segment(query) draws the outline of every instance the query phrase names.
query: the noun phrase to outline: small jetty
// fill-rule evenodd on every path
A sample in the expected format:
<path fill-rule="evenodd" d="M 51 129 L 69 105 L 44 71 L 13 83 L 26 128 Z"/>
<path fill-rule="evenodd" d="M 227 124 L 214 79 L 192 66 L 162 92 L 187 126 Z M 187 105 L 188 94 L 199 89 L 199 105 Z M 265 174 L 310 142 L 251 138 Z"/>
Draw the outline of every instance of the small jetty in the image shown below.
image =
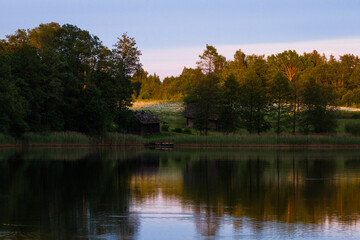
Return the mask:
<path fill-rule="evenodd" d="M 170 142 L 152 142 L 154 143 L 149 143 L 145 144 L 145 148 L 157 150 L 170 150 L 174 148 L 174 143 Z"/>

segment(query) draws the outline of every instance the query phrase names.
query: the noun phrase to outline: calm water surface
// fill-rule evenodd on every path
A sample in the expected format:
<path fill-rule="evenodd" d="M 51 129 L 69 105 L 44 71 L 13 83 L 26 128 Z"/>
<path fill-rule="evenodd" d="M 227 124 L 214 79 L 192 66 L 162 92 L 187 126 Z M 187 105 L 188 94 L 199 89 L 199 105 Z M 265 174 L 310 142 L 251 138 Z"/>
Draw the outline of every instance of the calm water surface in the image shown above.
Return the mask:
<path fill-rule="evenodd" d="M 181 239 L 360 239 L 360 151 L 325 151 L 225 150 L 200 150 L 196 151 L 176 150 L 169 152 L 144 150 L 84 149 L 48 149 L 22 150 L 0 150 L 0 239 Z"/>

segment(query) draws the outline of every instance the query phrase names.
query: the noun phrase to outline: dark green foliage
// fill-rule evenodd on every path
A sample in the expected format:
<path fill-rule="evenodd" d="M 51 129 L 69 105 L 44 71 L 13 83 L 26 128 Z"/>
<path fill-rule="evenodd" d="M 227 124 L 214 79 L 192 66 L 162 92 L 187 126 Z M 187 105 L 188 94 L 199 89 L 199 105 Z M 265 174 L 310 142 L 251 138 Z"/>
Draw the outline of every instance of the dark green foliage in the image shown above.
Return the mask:
<path fill-rule="evenodd" d="M 176 77 L 168 77 L 163 80 L 161 84 L 161 86 L 157 86 L 158 90 L 155 90 L 159 93 L 158 94 L 154 94 L 160 99 L 171 100 L 179 101 L 177 100 L 183 100 L 187 94 L 187 93 L 192 86 L 194 86 L 198 80 L 203 78 L 203 74 L 200 69 L 198 69 L 184 68 L 183 71 L 180 76 Z"/>
<path fill-rule="evenodd" d="M 351 107 L 360 107 L 360 89 L 353 89 L 355 90 L 350 90 L 342 97 L 342 101 L 341 101 L 343 105 Z"/>
<path fill-rule="evenodd" d="M 222 89 L 221 90 L 221 104 L 219 121 L 221 126 L 221 129 L 226 132 L 235 132 L 238 127 L 240 122 L 239 113 L 240 107 L 239 103 L 240 93 L 240 84 L 236 81 L 235 77 L 232 73 L 225 81 Z"/>
<path fill-rule="evenodd" d="M 298 80 L 302 70 L 304 69 L 304 62 L 309 62 L 303 60 L 296 51 L 289 50 L 269 57 L 268 61 L 271 66 L 273 72 L 279 72 L 283 74 L 289 81 L 291 85 L 293 91 L 291 99 L 292 99 L 291 104 L 293 116 L 293 134 L 297 133 L 296 132 L 297 121 L 297 117 L 299 109 L 298 102 L 299 102 L 298 97 L 299 99 L 298 87 L 299 83 Z"/>
<path fill-rule="evenodd" d="M 145 82 L 148 75 L 148 73 L 141 68 L 136 71 L 131 80 L 131 81 L 133 88 L 133 96 L 134 98 L 138 98 L 139 95 L 141 90 L 142 84 L 144 82 Z"/>
<path fill-rule="evenodd" d="M 118 112 L 116 120 L 116 125 L 118 126 L 118 130 L 121 132 L 128 133 L 130 132 L 130 134 L 135 127 L 136 121 L 136 120 L 132 111 L 128 109 L 119 111 Z"/>
<path fill-rule="evenodd" d="M 211 128 L 209 120 L 213 120 L 218 119 L 219 111 L 219 105 L 221 97 L 220 93 L 220 89 L 218 85 L 218 78 L 212 74 L 210 74 L 199 80 L 198 81 L 195 86 L 189 91 L 188 95 L 185 100 L 185 106 L 191 106 L 194 110 L 194 128 L 200 131 L 201 134 L 207 135 L 209 129 Z"/>
<path fill-rule="evenodd" d="M 327 132 L 331 132 L 335 130 L 337 125 L 335 117 L 335 112 L 328 108 L 329 104 L 332 103 L 332 98 L 331 89 L 328 89 L 319 84 L 315 82 L 314 78 L 311 77 L 306 80 L 301 90 L 301 96 L 300 100 L 302 109 L 300 113 L 300 118 L 301 126 L 300 130 L 306 133 L 311 132 L 320 133 Z"/>
<path fill-rule="evenodd" d="M 220 129 L 226 132 L 234 132 L 240 128 L 244 128 L 250 133 L 259 133 L 267 131 L 272 127 L 278 134 L 283 131 L 289 131 L 291 127 L 294 135 L 298 129 L 304 132 L 314 132 L 318 133 L 334 131 L 336 126 L 335 115 L 333 110 L 342 95 L 343 103 L 355 107 L 357 102 L 357 89 L 360 85 L 359 58 L 352 55 L 342 55 L 339 62 L 332 57 L 328 60 L 315 51 L 301 55 L 294 51 L 286 51 L 266 58 L 262 55 L 253 55 L 247 56 L 239 50 L 235 55 L 233 61 L 225 61 L 213 46 L 207 45 L 203 54 L 199 56 L 198 69 L 203 71 L 205 77 L 199 77 L 191 87 L 185 100 L 185 105 L 190 106 L 194 109 L 194 127 L 202 133 L 208 128 L 209 116 L 219 116 Z M 216 85 L 202 83 L 202 79 L 207 79 L 215 76 L 218 80 Z M 218 96 L 218 101 L 212 100 L 212 96 Z M 210 105 L 213 112 L 209 115 L 208 111 Z M 210 86 L 222 86 L 217 90 Z"/>
<path fill-rule="evenodd" d="M 183 131 L 184 134 L 192 134 L 191 130 L 187 128 L 184 128 Z"/>
<path fill-rule="evenodd" d="M 94 134 L 98 135 L 105 132 L 111 120 L 110 115 L 107 111 L 106 105 L 105 101 L 101 97 L 101 92 L 96 86 L 92 84 L 88 84 L 86 89 L 84 89 L 80 98 L 78 102 L 77 111 L 78 120 L 77 122 L 79 131 L 90 134 Z"/>
<path fill-rule="evenodd" d="M 26 131 L 38 132 L 49 131 L 78 131 L 89 134 L 102 134 L 107 131 L 114 131 L 114 128 L 121 129 L 128 128 L 130 120 L 123 121 L 125 115 L 129 116 L 128 110 L 132 100 L 131 96 L 133 92 L 130 79 L 135 70 L 140 66 L 139 59 L 140 51 L 136 49 L 134 39 L 124 34 L 117 45 L 117 50 L 112 51 L 103 46 L 100 40 L 86 31 L 72 25 L 67 24 L 62 26 L 56 23 L 49 23 L 30 30 L 19 30 L 13 35 L 8 36 L 6 40 L 0 40 L 0 85 L 1 89 L 0 104 L 0 132 L 20 135 Z"/>
<path fill-rule="evenodd" d="M 272 106 L 272 111 L 275 116 L 276 120 L 276 131 L 279 135 L 282 130 L 282 120 L 287 117 L 285 116 L 288 114 L 290 109 L 288 108 L 287 103 L 290 101 L 291 91 L 290 83 L 288 79 L 284 77 L 285 76 L 281 73 L 277 73 L 273 79 L 269 82 L 268 91 L 269 99 Z"/>
<path fill-rule="evenodd" d="M 179 133 L 183 133 L 183 132 L 182 128 L 177 127 L 173 129 L 173 132 Z"/>
<path fill-rule="evenodd" d="M 204 51 L 202 55 L 199 55 L 200 60 L 197 62 L 198 68 L 202 70 L 204 74 L 219 74 L 223 69 L 225 65 L 226 61 L 224 57 L 218 54 L 217 50 L 214 46 L 208 45 L 206 45 L 206 49 Z"/>
<path fill-rule="evenodd" d="M 99 38 L 73 25 L 67 24 L 61 26 L 57 23 L 41 24 L 34 29 L 24 30 L 19 29 L 5 40 L 0 40 L 0 133 L 11 134 L 20 137 L 24 132 L 78 131 L 88 134 L 102 134 L 107 131 L 116 131 L 129 132 L 133 126 L 134 121 L 132 113 L 129 109 L 134 98 L 145 99 L 185 100 L 185 105 L 194 107 L 194 126 L 202 134 L 207 134 L 213 122 L 218 121 L 221 131 L 234 132 L 241 127 L 246 129 L 251 133 L 268 131 L 271 119 L 274 123 L 273 127 L 277 133 L 288 129 L 287 122 L 292 117 L 292 127 L 294 135 L 298 129 L 304 132 L 328 132 L 333 131 L 335 124 L 333 111 L 327 106 L 335 106 L 340 103 L 347 106 L 360 106 L 360 59 L 352 54 L 344 54 L 338 61 L 332 55 L 329 59 L 315 51 L 299 55 L 294 51 L 286 51 L 266 58 L 262 55 L 245 55 L 240 49 L 235 53 L 234 60 L 227 60 L 217 52 L 215 47 L 207 45 L 196 69 L 185 68 L 179 77 L 166 77 L 162 82 L 156 74 L 150 75 L 142 69 L 139 60 L 141 53 L 137 48 L 135 40 L 125 33 L 118 40 L 113 50 L 103 46 Z"/>
<path fill-rule="evenodd" d="M 19 88 L 15 85 L 14 80 L 10 72 L 10 67 L 3 61 L 3 57 L 0 56 L 0 132 L 10 134 L 16 136 L 20 135 L 28 129 L 28 126 L 24 119 L 26 114 L 27 109 L 27 105 L 25 100 L 19 93 Z"/>
<path fill-rule="evenodd" d="M 245 81 L 241 86 L 240 101 L 240 114 L 243 126 L 247 129 L 249 133 L 257 132 L 258 134 L 262 132 L 266 131 L 270 128 L 270 124 L 265 117 L 267 114 L 268 109 L 268 105 L 265 88 L 261 79 L 256 73 L 255 71 L 249 71 L 246 76 Z"/>
<path fill-rule="evenodd" d="M 169 130 L 169 125 L 167 124 L 162 124 L 161 127 L 161 131 L 168 132 Z"/>
<path fill-rule="evenodd" d="M 113 55 L 116 60 L 116 64 L 118 65 L 118 68 L 121 72 L 126 78 L 131 78 L 134 73 L 141 69 L 140 59 L 139 58 L 141 54 L 141 53 L 136 46 L 136 43 L 134 38 L 128 36 L 127 33 L 123 33 L 121 38 L 118 38 L 118 41 L 115 45 L 116 48 L 113 51 Z"/>
<path fill-rule="evenodd" d="M 151 75 L 145 78 L 141 84 L 141 90 L 140 90 L 138 98 L 141 99 L 158 99 L 157 94 L 156 94 L 158 89 L 160 88 L 161 84 L 160 77 L 155 74 L 153 75 Z"/>
<path fill-rule="evenodd" d="M 345 126 L 345 131 L 348 133 L 350 133 L 354 135 L 360 135 L 360 123 L 356 122 L 352 122 L 350 123 L 346 123 Z"/>

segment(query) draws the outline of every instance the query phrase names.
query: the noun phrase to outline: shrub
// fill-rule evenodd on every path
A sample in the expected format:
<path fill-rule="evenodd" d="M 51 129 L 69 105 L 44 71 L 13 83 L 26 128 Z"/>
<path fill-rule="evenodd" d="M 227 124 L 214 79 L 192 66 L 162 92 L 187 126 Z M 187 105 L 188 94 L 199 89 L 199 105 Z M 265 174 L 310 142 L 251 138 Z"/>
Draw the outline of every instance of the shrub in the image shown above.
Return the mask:
<path fill-rule="evenodd" d="M 182 130 L 182 128 L 176 127 L 177 128 L 173 129 L 173 132 L 180 133 L 184 132 Z"/>
<path fill-rule="evenodd" d="M 165 124 L 164 123 L 161 127 L 161 130 L 165 132 L 168 132 L 169 130 L 169 125 Z"/>
<path fill-rule="evenodd" d="M 345 126 L 345 131 L 348 133 L 350 133 L 354 135 L 360 135 L 360 122 L 353 122 L 351 123 L 346 123 Z"/>
<path fill-rule="evenodd" d="M 188 134 L 192 134 L 191 130 L 187 128 L 186 127 L 183 131 L 183 133 Z"/>

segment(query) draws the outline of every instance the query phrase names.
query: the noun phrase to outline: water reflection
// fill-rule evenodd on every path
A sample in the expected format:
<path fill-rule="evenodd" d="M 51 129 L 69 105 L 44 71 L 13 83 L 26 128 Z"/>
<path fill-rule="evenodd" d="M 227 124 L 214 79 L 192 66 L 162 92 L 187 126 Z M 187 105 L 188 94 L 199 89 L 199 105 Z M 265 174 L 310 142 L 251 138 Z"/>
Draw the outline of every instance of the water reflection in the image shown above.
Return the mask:
<path fill-rule="evenodd" d="M 13 149 L 0 151 L 0 239 L 95 239 L 185 239 L 202 238 L 206 239 L 237 238 L 280 238 L 359 237 L 358 227 L 360 214 L 360 152 L 319 152 L 263 151 L 259 152 L 245 151 L 185 151 L 159 152 L 147 150 L 87 149 L 41 149 L 26 151 Z"/>
<path fill-rule="evenodd" d="M 0 212 L 0 227 L 1 235 L 15 238 L 26 233 L 40 233 L 41 239 L 55 238 L 60 239 L 71 239 L 75 236 L 82 237 L 110 235 L 118 239 L 124 236 L 133 236 L 138 232 L 139 222 L 136 215 L 115 220 L 111 219 L 111 215 L 129 216 L 129 206 L 131 194 L 129 190 L 129 179 L 138 165 L 136 161 L 125 162 L 121 161 L 101 161 L 103 156 L 99 153 L 91 153 L 82 155 L 75 161 L 48 161 L 47 159 L 31 160 L 26 159 L 34 153 L 24 152 L 17 152 L 0 162 Z"/>

